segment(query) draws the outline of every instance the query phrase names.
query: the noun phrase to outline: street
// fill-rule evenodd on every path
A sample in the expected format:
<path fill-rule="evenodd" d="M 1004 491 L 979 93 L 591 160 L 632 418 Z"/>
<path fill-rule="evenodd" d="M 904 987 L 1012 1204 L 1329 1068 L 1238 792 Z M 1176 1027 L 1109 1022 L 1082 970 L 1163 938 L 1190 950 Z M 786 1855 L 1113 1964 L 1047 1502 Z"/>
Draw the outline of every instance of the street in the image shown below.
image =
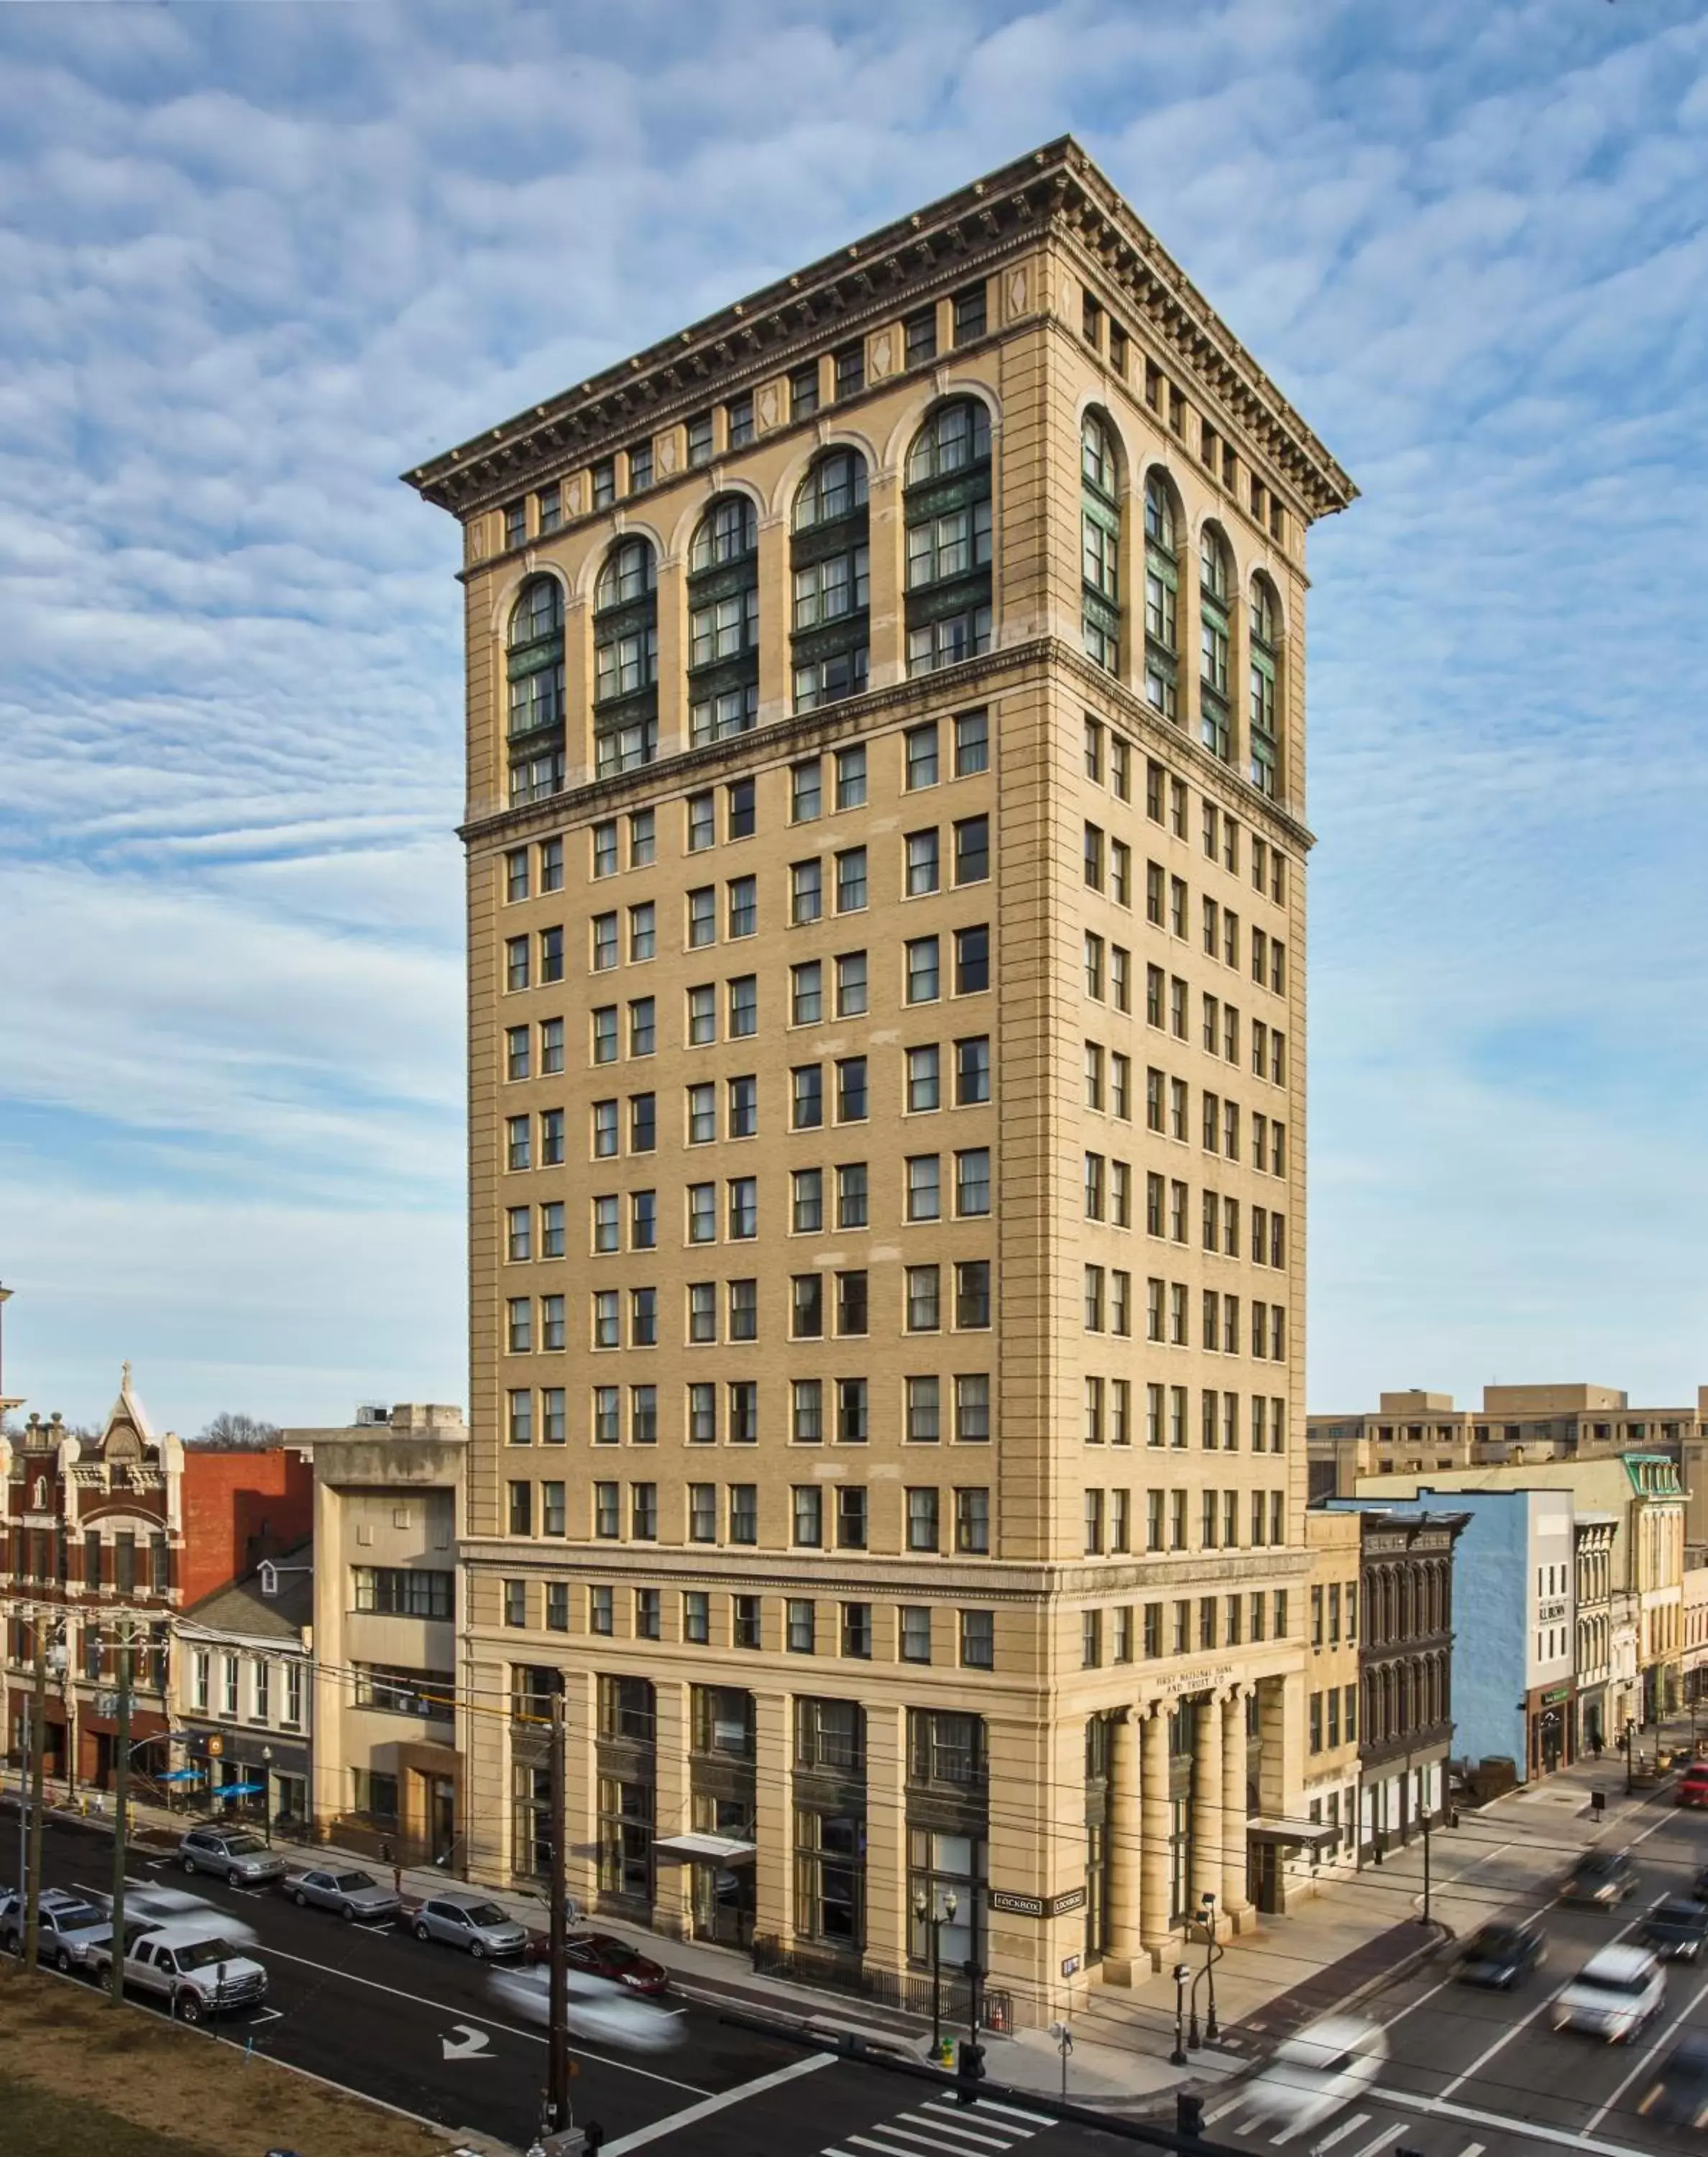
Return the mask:
<path fill-rule="evenodd" d="M 545 2070 L 545 2034 L 506 2011 L 490 1990 L 490 1968 L 446 1947 L 422 1943 L 391 1923 L 369 1928 L 296 1905 L 273 1890 L 239 1890 L 200 1875 L 188 1883 L 173 1863 L 136 1848 L 131 1876 L 184 1887 L 249 1927 L 270 1977 L 266 2006 L 209 2025 L 215 2034 L 447 2127 L 473 2129 L 525 2149 L 538 2128 Z M 637 2057 L 575 2043 L 573 2101 L 577 2122 L 597 2121 L 606 2131 L 605 2157 L 645 2148 L 667 2157 L 914 2157 L 927 2147 L 985 2157 L 1040 2141 L 1052 2157 L 1103 2157 L 1119 2145 L 1015 2107 L 983 2105 L 965 2111 L 928 2085 L 724 2023 L 716 2005 L 675 1998 L 682 2039 L 672 2051 Z M 44 1880 L 49 1886 L 107 1889 L 112 1848 L 107 1836 L 50 1820 L 44 1832 Z"/>
<path fill-rule="evenodd" d="M 1708 2032 L 1708 1968 L 1683 1962 L 1668 1966 L 1666 2007 L 1633 2046 L 1613 2046 L 1578 2033 L 1554 2033 L 1548 2010 L 1556 1993 L 1597 1948 L 1633 1936 L 1658 1896 L 1686 1887 L 1708 1855 L 1708 1830 L 1663 1799 L 1607 1835 L 1608 1846 L 1628 1848 L 1639 1871 L 1639 1891 L 1613 1912 L 1564 1907 L 1541 1897 L 1507 1893 L 1499 1854 L 1480 1861 L 1487 1919 L 1541 1912 L 1548 1946 L 1546 1966 L 1511 1995 L 1457 1985 L 1439 1960 L 1368 2005 L 1364 2014 L 1383 2026 L 1389 2055 L 1374 2084 L 1309 2134 L 1242 2130 L 1248 2100 L 1238 2088 L 1217 2096 L 1206 2108 L 1206 2130 L 1213 2139 L 1252 2150 L 1289 2147 L 1313 2157 L 1387 2157 L 1398 2148 L 1436 2157 L 1533 2157 L 1564 2148 L 1593 2153 L 1677 2151 L 1691 2139 L 1646 2120 L 1635 2108 L 1657 2065 L 1685 2032 Z M 1531 1861 L 1547 1826 L 1538 1821 L 1524 1840 Z M 1562 1876 L 1579 1844 L 1560 1844 L 1558 1872 Z"/>

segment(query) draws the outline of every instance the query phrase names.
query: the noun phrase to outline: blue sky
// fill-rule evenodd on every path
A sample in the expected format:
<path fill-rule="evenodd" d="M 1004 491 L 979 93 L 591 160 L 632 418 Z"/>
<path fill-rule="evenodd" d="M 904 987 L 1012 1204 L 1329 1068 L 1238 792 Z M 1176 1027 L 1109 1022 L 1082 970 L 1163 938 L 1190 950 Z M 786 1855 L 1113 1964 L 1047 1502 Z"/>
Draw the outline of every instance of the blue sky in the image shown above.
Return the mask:
<path fill-rule="evenodd" d="M 831 246 L 1071 127 L 1359 480 L 1364 499 L 1313 538 L 1311 1403 L 1350 1408 L 1387 1386 L 1582 1376 L 1670 1402 L 1708 1377 L 1702 1252 L 1708 1104 L 1703 591 L 1708 582 L 1708 23 L 1695 0 L 1060 0 L 1054 5 L 712 0 L 545 6 L 9 5 L 0 15 L 0 1277 L 12 1285 L 6 1388 L 80 1418 L 104 1408 L 127 1356 L 158 1420 L 188 1432 L 223 1406 L 295 1422 L 344 1416 L 359 1398 L 464 1398 L 458 605 L 454 527 L 395 484 L 404 467 Z"/>

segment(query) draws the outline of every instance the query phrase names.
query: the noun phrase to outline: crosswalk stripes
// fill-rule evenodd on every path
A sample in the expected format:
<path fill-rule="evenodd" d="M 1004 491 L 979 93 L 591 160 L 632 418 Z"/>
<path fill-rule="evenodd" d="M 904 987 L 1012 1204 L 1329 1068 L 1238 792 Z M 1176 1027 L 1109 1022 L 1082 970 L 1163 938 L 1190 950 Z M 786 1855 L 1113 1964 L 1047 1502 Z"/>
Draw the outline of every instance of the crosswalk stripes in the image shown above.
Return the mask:
<path fill-rule="evenodd" d="M 928 2150 L 936 2157 L 1001 2157 L 1054 2124 L 1052 2119 L 1012 2105 L 980 2098 L 970 2108 L 930 2098 L 914 2108 L 858 2132 L 845 2132 L 836 2144 L 826 2145 L 820 2157 L 923 2157 Z"/>
<path fill-rule="evenodd" d="M 1271 2148 L 1285 2148 L 1299 2131 L 1297 2125 L 1284 2125 L 1266 2135 L 1261 2130 L 1270 2123 L 1260 2118 L 1237 2118 L 1247 2101 L 1248 2093 L 1239 2092 L 1226 2098 L 1206 2113 L 1203 2124 L 1209 2129 L 1222 2119 L 1228 2121 L 1227 2134 L 1253 2141 L 1263 2140 Z M 1372 2124 L 1377 2115 L 1358 2110 L 1350 2113 L 1305 2147 L 1304 2157 L 1327 2157 Z M 1403 2118 L 1378 2128 L 1368 2139 L 1341 2150 L 1341 2157 L 1385 2157 L 1413 2124 Z M 1469 2140 L 1455 2153 L 1453 2157 L 1484 2157 L 1485 2144 Z"/>

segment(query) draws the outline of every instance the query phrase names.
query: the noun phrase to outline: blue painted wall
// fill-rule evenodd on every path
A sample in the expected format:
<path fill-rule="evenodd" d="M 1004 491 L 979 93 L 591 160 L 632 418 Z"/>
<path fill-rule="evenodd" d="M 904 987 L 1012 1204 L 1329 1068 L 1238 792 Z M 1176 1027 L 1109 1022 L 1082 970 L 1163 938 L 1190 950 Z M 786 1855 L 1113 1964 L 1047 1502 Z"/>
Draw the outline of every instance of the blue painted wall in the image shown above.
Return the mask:
<path fill-rule="evenodd" d="M 1453 1758 L 1471 1760 L 1500 1755 L 1512 1758 L 1520 1782 L 1526 1778 L 1525 1694 L 1527 1631 L 1527 1583 L 1531 1569 L 1528 1493 L 1456 1490 L 1442 1491 L 1417 1504 L 1345 1498 L 1330 1501 L 1325 1511 L 1383 1512 L 1413 1516 L 1424 1511 L 1466 1513 L 1471 1515 L 1456 1544 L 1453 1591 L 1454 1638 L 1451 1671 Z"/>

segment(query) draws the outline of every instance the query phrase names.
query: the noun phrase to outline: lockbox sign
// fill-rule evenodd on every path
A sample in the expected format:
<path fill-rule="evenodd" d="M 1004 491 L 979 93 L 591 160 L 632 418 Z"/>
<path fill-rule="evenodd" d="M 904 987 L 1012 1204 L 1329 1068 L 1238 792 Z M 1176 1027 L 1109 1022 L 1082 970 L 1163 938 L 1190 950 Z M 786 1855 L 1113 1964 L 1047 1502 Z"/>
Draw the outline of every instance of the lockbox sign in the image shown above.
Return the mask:
<path fill-rule="evenodd" d="M 994 1912 L 1037 1919 L 1055 1918 L 1083 1908 L 1086 1899 L 1086 1890 L 1082 1887 L 1067 1890 L 1048 1897 L 1013 1891 L 991 1890 L 989 1895 L 989 1906 Z"/>

